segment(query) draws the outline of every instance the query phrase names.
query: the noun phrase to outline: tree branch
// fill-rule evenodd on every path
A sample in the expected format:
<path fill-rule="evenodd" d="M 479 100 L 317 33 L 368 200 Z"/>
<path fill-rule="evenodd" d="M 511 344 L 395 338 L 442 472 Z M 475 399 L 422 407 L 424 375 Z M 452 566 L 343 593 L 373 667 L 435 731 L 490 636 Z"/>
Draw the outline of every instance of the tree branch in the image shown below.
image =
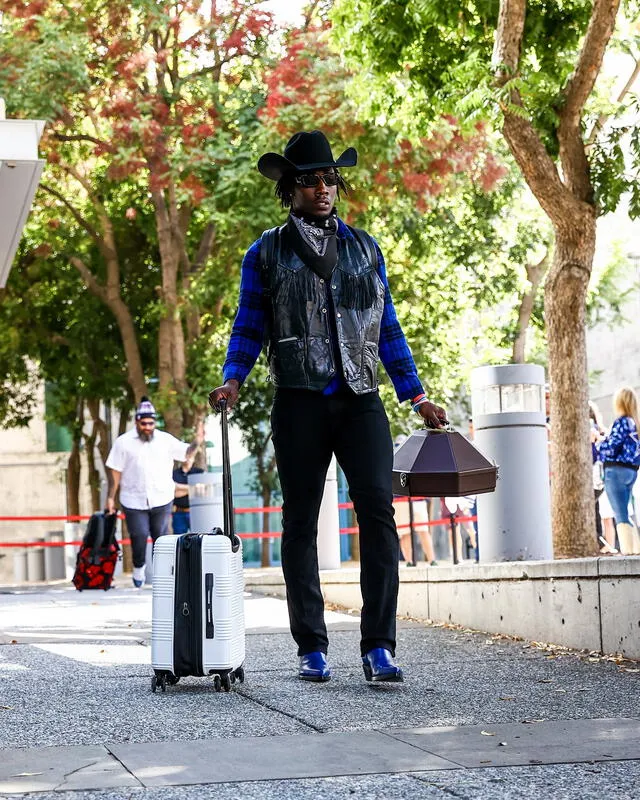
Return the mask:
<path fill-rule="evenodd" d="M 502 86 L 510 78 L 518 72 L 523 33 L 526 15 L 526 0 L 501 0 L 492 58 L 492 68 L 496 74 L 498 85 Z"/>
<path fill-rule="evenodd" d="M 97 244 L 101 247 L 103 243 L 102 238 L 96 229 L 86 221 L 77 209 L 58 191 L 47 185 L 41 182 L 40 186 L 43 190 L 50 194 L 60 201 L 70 212 L 79 225 L 85 229 Z"/>
<path fill-rule="evenodd" d="M 560 156 L 565 183 L 574 196 L 585 202 L 592 203 L 593 189 L 590 178 L 588 162 L 580 125 L 585 103 L 592 91 L 601 68 L 605 50 L 613 33 L 620 0 L 594 0 L 592 13 L 575 70 L 566 87 L 564 100 L 559 110 L 559 118 L 558 137 Z"/>
<path fill-rule="evenodd" d="M 307 8 L 304 19 L 302 27 L 303 31 L 307 31 L 312 23 L 315 12 L 319 4 L 320 0 L 313 0 Z"/>
<path fill-rule="evenodd" d="M 548 249 L 541 261 L 536 264 L 525 264 L 527 278 L 530 284 L 529 289 L 523 293 L 518 314 L 517 331 L 513 346 L 512 357 L 512 363 L 524 363 L 526 345 L 527 331 L 533 310 L 538 290 L 547 268 L 549 255 Z"/>
<path fill-rule="evenodd" d="M 192 263 L 192 272 L 195 273 L 203 266 L 210 254 L 215 236 L 215 226 L 213 222 L 209 222 L 206 227 L 201 238 L 195 258 Z"/>
<path fill-rule="evenodd" d="M 565 89 L 565 98 L 561 111 L 561 116 L 566 125 L 575 126 L 579 124 L 585 103 L 592 91 L 601 68 L 605 50 L 613 33 L 620 0 L 594 0 L 592 13 L 575 70 Z"/>
<path fill-rule="evenodd" d="M 562 182 L 556 166 L 530 120 L 514 112 L 510 106 L 524 107 L 519 92 L 512 88 L 508 101 L 502 100 L 500 105 L 504 118 L 503 132 L 511 150 L 527 182 L 544 210 L 555 225 L 561 225 L 566 216 L 567 203 L 576 202 Z M 492 61 L 496 85 L 503 88 L 518 72 L 526 12 L 526 0 L 501 0 Z"/>
<path fill-rule="evenodd" d="M 616 103 L 621 103 L 626 95 L 632 88 L 640 72 L 640 59 L 634 58 L 634 68 L 625 85 L 616 98 Z M 605 113 L 600 114 L 587 138 L 586 143 L 587 152 L 592 145 L 593 145 L 598 134 L 606 122 L 610 115 Z"/>
<path fill-rule="evenodd" d="M 577 199 L 562 182 L 555 164 L 529 120 L 524 119 L 503 107 L 504 119 L 503 132 L 511 150 L 529 186 L 543 209 L 549 217 L 555 227 L 563 227 L 567 221 L 567 206 L 575 206 Z"/>
<path fill-rule="evenodd" d="M 58 141 L 85 141 L 106 147 L 111 147 L 109 143 L 87 134 L 64 134 L 53 132 L 49 134 Z"/>
<path fill-rule="evenodd" d="M 70 263 L 77 269 L 90 292 L 106 303 L 106 288 L 101 284 L 99 282 L 91 271 L 79 257 L 74 256 L 70 258 Z"/>

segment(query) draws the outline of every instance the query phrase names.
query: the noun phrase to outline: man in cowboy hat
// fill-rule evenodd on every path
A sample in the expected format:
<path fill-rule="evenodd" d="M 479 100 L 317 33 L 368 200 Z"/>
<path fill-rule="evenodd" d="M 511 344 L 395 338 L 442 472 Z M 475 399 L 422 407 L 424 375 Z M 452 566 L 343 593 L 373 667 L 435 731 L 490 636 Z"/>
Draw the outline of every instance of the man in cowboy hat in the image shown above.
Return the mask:
<path fill-rule="evenodd" d="M 283 496 L 282 562 L 292 635 L 298 646 L 300 679 L 326 682 L 332 676 L 326 660 L 328 644 L 316 549 L 318 516 L 327 469 L 334 453 L 345 474 L 359 523 L 363 605 L 361 619 L 361 657 L 366 680 L 401 681 L 404 673 L 394 662 L 399 550 L 393 512 L 391 487 L 393 448 L 389 426 L 377 389 L 377 367 L 379 358 L 392 379 L 399 401 L 408 400 L 429 425 L 439 428 L 446 419 L 445 411 L 427 400 L 392 303 L 382 254 L 370 235 L 346 225 L 336 214 L 335 201 L 347 189 L 339 169 L 356 165 L 356 149 L 348 148 L 335 160 L 325 135 L 317 130 L 294 134 L 281 155 L 267 152 L 258 162 L 259 172 L 276 183 L 275 194 L 290 212 L 284 225 L 266 232 L 247 251 L 242 265 L 240 300 L 223 370 L 224 384 L 210 392 L 209 401 L 214 409 L 223 397 L 231 409 L 266 340 L 271 379 L 276 389 L 271 421 L 276 459 Z"/>
<path fill-rule="evenodd" d="M 194 441 L 190 444 L 179 440 L 167 432 L 156 430 L 156 410 L 148 398 L 143 396 L 135 414 L 135 427 L 118 437 L 114 443 L 106 462 L 109 478 L 109 487 L 106 505 L 108 513 L 114 513 L 116 492 L 120 489 L 120 503 L 123 509 L 131 542 L 133 566 L 133 583 L 136 588 L 142 588 L 144 584 L 147 539 L 151 537 L 154 543 L 158 537 L 167 534 L 174 494 L 173 469 L 174 461 L 186 462 L 191 460 L 204 440 L 204 425 L 199 423 Z"/>

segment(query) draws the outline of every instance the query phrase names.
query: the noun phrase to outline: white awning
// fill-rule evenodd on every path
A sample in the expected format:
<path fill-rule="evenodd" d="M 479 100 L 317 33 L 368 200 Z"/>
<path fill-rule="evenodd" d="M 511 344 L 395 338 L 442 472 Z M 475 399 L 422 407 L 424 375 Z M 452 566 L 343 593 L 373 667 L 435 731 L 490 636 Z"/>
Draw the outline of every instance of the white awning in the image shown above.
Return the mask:
<path fill-rule="evenodd" d="M 22 233 L 45 162 L 38 158 L 38 144 L 46 123 L 39 120 L 10 120 L 0 119 L 0 288 L 5 286 Z"/>

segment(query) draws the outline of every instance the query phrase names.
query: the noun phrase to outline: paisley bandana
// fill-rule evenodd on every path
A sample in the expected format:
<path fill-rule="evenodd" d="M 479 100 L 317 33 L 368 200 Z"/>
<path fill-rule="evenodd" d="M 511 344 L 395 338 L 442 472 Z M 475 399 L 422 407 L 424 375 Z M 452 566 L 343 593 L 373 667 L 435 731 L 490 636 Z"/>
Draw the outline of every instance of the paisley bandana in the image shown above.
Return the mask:
<path fill-rule="evenodd" d="M 293 249 L 305 264 L 325 280 L 330 277 L 337 262 L 337 214 L 334 209 L 328 217 L 299 217 L 291 213 L 287 221 L 287 232 L 290 237 Z"/>

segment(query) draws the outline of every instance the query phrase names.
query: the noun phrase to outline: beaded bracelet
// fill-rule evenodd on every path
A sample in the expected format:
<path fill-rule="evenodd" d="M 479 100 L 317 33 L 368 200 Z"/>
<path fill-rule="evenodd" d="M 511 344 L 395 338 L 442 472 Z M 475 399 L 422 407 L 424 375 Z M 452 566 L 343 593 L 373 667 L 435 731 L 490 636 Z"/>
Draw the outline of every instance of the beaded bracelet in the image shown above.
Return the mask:
<path fill-rule="evenodd" d="M 412 408 L 415 413 L 419 414 L 419 406 L 424 403 L 429 402 L 425 394 L 420 397 L 416 398 L 412 402 Z"/>

